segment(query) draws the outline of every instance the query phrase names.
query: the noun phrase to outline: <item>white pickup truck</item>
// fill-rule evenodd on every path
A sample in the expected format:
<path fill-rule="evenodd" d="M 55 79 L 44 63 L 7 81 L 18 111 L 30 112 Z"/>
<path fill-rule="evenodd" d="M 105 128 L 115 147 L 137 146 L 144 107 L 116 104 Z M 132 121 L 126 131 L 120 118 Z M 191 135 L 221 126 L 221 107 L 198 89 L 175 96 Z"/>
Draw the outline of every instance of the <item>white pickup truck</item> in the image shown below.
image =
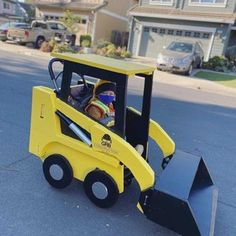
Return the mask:
<path fill-rule="evenodd" d="M 62 41 L 66 40 L 70 41 L 69 40 L 71 36 L 71 32 L 68 31 L 66 27 L 62 22 L 56 21 L 40 21 L 36 20 L 31 22 L 31 27 L 27 29 L 11 28 L 8 31 L 7 36 L 8 40 L 12 40 L 17 42 L 18 43 L 23 45 L 27 43 L 34 43 L 35 47 L 36 48 L 40 48 L 41 46 L 44 41 L 48 41 L 52 38 L 56 38 Z"/>

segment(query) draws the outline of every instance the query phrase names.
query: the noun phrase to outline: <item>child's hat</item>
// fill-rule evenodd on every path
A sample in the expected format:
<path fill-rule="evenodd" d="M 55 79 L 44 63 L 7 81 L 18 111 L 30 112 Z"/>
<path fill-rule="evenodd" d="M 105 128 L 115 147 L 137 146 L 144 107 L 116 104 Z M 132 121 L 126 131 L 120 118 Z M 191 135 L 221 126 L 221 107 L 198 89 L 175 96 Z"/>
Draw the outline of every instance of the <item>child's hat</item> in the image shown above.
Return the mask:
<path fill-rule="evenodd" d="M 104 80 L 99 80 L 95 87 L 95 95 L 99 95 L 101 93 L 105 91 L 111 91 L 115 92 L 116 91 L 116 87 L 114 83 Z"/>

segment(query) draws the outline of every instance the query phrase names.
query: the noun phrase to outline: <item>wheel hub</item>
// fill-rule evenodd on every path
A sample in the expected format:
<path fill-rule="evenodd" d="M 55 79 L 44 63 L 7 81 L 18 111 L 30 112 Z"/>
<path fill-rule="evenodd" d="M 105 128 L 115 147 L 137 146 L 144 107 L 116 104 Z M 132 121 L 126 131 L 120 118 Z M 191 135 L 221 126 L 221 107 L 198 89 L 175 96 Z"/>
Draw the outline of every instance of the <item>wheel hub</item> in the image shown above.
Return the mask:
<path fill-rule="evenodd" d="M 51 164 L 49 171 L 52 178 L 56 180 L 61 180 L 63 177 L 63 170 L 59 165 L 55 164 L 53 164 L 52 166 Z"/>
<path fill-rule="evenodd" d="M 107 188 L 103 183 L 99 182 L 95 182 L 94 184 L 93 182 L 92 188 L 93 194 L 97 197 L 95 198 L 101 199 L 101 200 L 106 198 L 108 195 L 108 190 Z"/>

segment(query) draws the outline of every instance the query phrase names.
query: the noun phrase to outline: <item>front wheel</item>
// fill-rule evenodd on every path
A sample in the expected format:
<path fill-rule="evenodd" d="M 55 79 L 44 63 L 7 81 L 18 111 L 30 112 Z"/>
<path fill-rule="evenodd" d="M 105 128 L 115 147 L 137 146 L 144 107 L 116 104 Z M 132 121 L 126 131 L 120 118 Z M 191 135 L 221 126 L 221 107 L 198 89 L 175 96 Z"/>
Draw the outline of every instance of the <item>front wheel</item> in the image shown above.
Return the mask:
<path fill-rule="evenodd" d="M 69 162 L 68 163 L 67 159 L 60 155 L 52 155 L 45 159 L 43 163 L 43 171 L 45 178 L 51 186 L 60 189 L 67 187 L 72 182 L 73 176 L 73 172 Z"/>
<path fill-rule="evenodd" d="M 202 58 L 197 66 L 198 69 L 201 69 L 203 65 L 203 58 Z"/>
<path fill-rule="evenodd" d="M 45 38 L 41 36 L 38 36 L 35 43 L 35 48 L 39 49 L 40 47 L 41 49 L 42 44 L 45 40 Z"/>
<path fill-rule="evenodd" d="M 190 76 L 192 74 L 193 68 L 193 64 L 191 64 L 188 69 L 185 73 L 186 76 Z"/>
<path fill-rule="evenodd" d="M 86 177 L 83 184 L 84 185 L 84 189 L 87 196 L 96 206 L 103 208 L 108 208 L 112 206 L 117 202 L 119 194 L 118 188 L 116 183 L 110 175 L 103 171 L 96 170 L 91 172 L 86 176 Z"/>

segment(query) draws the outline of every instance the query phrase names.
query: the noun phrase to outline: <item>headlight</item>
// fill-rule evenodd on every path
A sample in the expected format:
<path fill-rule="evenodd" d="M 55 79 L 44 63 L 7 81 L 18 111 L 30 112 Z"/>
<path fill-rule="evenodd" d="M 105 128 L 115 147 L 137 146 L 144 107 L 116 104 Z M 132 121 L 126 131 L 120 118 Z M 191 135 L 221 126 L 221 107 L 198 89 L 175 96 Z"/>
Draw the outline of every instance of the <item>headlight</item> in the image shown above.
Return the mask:
<path fill-rule="evenodd" d="M 191 63 L 191 59 L 189 57 L 185 57 L 187 58 L 182 59 L 182 64 L 187 64 Z"/>

